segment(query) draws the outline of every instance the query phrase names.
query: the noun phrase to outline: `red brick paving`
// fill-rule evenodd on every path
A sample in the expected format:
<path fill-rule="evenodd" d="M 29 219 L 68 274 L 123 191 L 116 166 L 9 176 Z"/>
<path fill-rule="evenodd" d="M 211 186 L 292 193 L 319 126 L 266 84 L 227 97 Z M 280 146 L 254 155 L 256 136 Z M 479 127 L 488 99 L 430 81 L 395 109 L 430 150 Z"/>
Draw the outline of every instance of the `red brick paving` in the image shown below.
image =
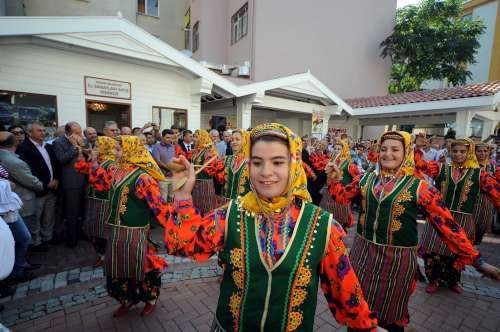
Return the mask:
<path fill-rule="evenodd" d="M 202 279 L 178 282 L 169 285 L 162 290 L 157 309 L 151 316 L 145 318 L 140 316 L 142 305 L 135 306 L 126 317 L 118 318 L 113 318 L 112 313 L 118 306 L 115 300 L 108 297 L 51 314 L 13 327 L 13 331 L 69 331 L 73 332 L 82 331 L 184 331 L 208 331 L 216 308 L 219 285 L 217 278 Z M 484 296 L 480 296 L 465 292 L 461 295 L 454 294 L 447 290 L 443 290 L 431 296 L 424 292 L 425 284 L 419 283 L 416 294 L 410 300 L 411 326 L 420 331 L 500 331 L 500 300 Z M 319 297 L 315 323 L 315 331 L 339 331 L 344 330 L 333 318 L 327 306 L 324 298 L 321 294 Z"/>
<path fill-rule="evenodd" d="M 209 331 L 217 303 L 219 285 L 216 278 L 206 278 L 173 283 L 162 289 L 156 312 L 151 316 L 144 318 L 140 316 L 142 304 L 131 310 L 128 316 L 117 319 L 112 317 L 112 313 L 118 306 L 114 300 L 108 297 L 100 298 L 94 301 L 60 311 L 14 326 L 12 331 L 121 331 Z M 444 289 L 431 296 L 424 292 L 425 284 L 419 282 L 416 293 L 410 300 L 411 325 L 418 331 L 436 331 L 440 332 L 455 331 L 500 331 L 500 300 L 467 292 L 458 295 Z M 71 251 L 62 246 L 53 247 L 49 254 L 36 256 L 46 265 L 40 274 L 56 272 L 76 267 L 87 266 L 93 262 L 95 258 L 92 248 L 88 242 L 83 242 L 78 249 Z M 314 326 L 316 331 L 346 331 L 333 318 L 326 305 L 325 297 L 321 294 L 318 298 L 317 314 Z M 13 303 L 6 303 L 7 309 L 24 307 L 43 298 L 50 299 L 65 292 L 85 291 L 97 282 L 92 281 L 45 293 Z M 479 248 L 488 262 L 500 267 L 500 236 L 490 236 Z M 500 283 L 474 278 L 479 283 L 498 288 Z M 354 230 L 352 228 L 346 241 L 349 247 L 352 242 Z M 156 239 L 161 239 L 161 229 L 156 229 L 153 234 Z M 467 281 L 473 277 L 464 277 Z"/>

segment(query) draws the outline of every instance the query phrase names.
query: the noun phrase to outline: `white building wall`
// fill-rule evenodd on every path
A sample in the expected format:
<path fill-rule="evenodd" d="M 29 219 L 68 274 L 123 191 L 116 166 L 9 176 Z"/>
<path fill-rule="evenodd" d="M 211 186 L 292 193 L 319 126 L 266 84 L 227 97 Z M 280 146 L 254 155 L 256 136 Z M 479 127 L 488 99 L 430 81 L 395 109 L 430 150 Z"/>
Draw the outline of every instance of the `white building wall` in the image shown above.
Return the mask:
<path fill-rule="evenodd" d="M 159 16 L 154 16 L 144 15 L 137 12 L 138 0 L 94 0 L 90 1 L 44 0 L 0 0 L 6 3 L 6 15 L 13 16 L 115 16 L 120 12 L 123 17 L 129 21 L 135 24 L 178 49 L 183 49 L 184 45 L 183 18 L 188 6 L 188 0 L 159 0 Z"/>
<path fill-rule="evenodd" d="M 474 9 L 473 14 L 473 18 L 480 18 L 486 26 L 486 29 L 479 39 L 480 47 L 476 56 L 476 63 L 469 66 L 469 68 L 472 73 L 472 79 L 468 82 L 473 83 L 481 83 L 489 80 L 489 72 L 491 60 L 493 43 L 495 31 L 497 8 L 500 1 L 494 1 Z"/>
<path fill-rule="evenodd" d="M 152 120 L 152 106 L 161 106 L 188 110 L 188 120 L 190 115 L 189 109 L 195 110 L 190 97 L 190 81 L 174 72 L 94 56 L 75 53 L 47 47 L 29 44 L 20 44 L 16 45 L 0 45 L 0 89 L 57 96 L 58 125 L 64 124 L 69 121 L 78 121 L 82 126 L 86 126 L 86 115 L 85 100 L 87 99 L 126 103 L 131 103 L 131 126 L 140 126 Z M 84 76 L 93 76 L 103 78 L 131 82 L 132 100 L 114 99 L 90 96 L 86 97 L 84 89 Z"/>

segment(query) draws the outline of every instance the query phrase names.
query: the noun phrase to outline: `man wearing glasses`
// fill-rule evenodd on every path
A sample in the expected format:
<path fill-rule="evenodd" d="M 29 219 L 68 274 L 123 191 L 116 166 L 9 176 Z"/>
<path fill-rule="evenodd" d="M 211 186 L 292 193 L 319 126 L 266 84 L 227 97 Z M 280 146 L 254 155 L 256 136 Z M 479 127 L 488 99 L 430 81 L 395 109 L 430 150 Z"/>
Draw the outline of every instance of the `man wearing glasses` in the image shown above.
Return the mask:
<path fill-rule="evenodd" d="M 13 125 L 8 128 L 8 131 L 15 135 L 16 142 L 15 145 L 16 149 L 21 143 L 23 143 L 25 139 L 25 132 L 24 128 L 20 125 Z"/>

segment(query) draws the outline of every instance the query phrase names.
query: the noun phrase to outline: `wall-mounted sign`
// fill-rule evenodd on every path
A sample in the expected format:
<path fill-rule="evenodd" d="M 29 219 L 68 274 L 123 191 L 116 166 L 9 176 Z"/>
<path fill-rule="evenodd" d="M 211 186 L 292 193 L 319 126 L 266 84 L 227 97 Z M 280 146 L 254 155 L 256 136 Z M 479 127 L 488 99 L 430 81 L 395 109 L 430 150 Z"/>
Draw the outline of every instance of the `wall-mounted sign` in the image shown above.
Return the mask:
<path fill-rule="evenodd" d="M 347 128 L 328 128 L 328 135 L 331 137 L 339 137 L 343 134 L 347 134 Z"/>
<path fill-rule="evenodd" d="M 94 77 L 86 76 L 84 77 L 85 83 L 85 94 L 87 95 L 123 99 L 131 99 L 131 83 L 127 82 L 106 79 Z"/>

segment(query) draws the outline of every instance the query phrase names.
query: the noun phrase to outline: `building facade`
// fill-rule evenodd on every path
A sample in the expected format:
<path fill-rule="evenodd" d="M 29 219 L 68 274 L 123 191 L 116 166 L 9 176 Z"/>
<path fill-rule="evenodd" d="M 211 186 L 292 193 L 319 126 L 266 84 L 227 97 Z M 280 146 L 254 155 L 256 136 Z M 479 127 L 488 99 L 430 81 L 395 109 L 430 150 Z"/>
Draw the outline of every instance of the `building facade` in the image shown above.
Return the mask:
<path fill-rule="evenodd" d="M 200 61 L 205 61 L 213 65 L 226 65 L 213 69 L 221 70 L 225 74 L 249 78 L 255 82 L 263 81 L 309 70 L 319 79 L 343 98 L 378 95 L 386 93 L 390 70 L 390 63 L 379 56 L 380 50 L 379 45 L 392 31 L 396 9 L 396 0 L 390 0 L 379 2 L 364 0 L 342 1 L 319 0 L 310 5 L 298 0 L 213 0 L 209 1 L 189 0 L 189 26 L 191 30 L 193 57 Z"/>
<path fill-rule="evenodd" d="M 464 7 L 463 16 L 465 19 L 468 17 L 478 18 L 482 20 L 486 29 L 479 39 L 480 47 L 476 56 L 476 63 L 469 66 L 472 73 L 472 77 L 469 83 L 480 83 L 490 81 L 500 80 L 500 0 L 470 0 L 465 2 Z"/>
<path fill-rule="evenodd" d="M 115 16 L 120 15 L 153 35 L 179 50 L 184 48 L 184 44 L 183 17 L 187 7 L 187 0 L 108 0 L 104 1 L 96 0 L 46 0 L 42 1 L 36 0 L 0 0 L 0 9 L 3 3 L 4 15 L 11 16 Z M 2 8 L 0 10 L 0 15 L 2 15 Z"/>

